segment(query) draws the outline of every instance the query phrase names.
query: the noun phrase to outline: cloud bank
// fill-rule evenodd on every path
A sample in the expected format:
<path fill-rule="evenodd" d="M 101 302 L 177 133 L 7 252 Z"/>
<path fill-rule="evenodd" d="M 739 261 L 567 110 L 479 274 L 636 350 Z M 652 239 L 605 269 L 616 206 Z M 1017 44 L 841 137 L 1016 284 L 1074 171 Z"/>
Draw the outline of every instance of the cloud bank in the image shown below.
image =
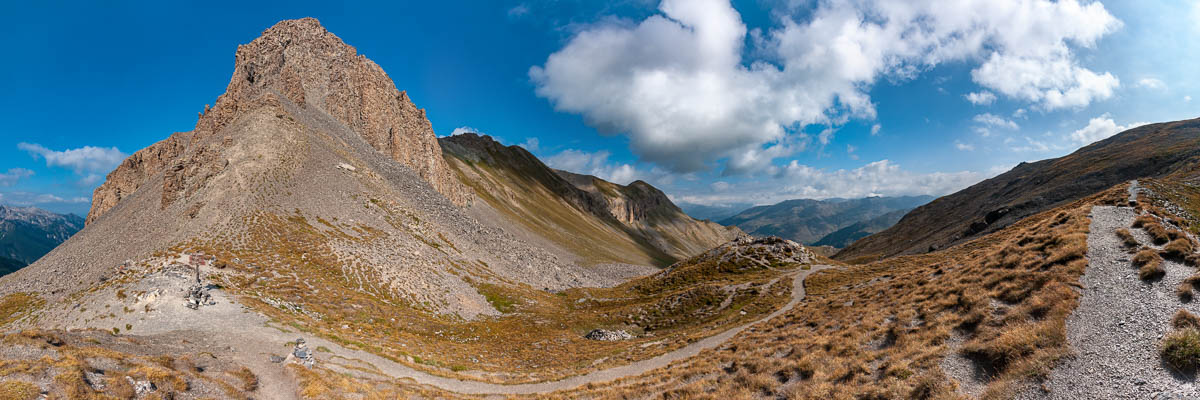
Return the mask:
<path fill-rule="evenodd" d="M 874 120 L 875 108 L 867 92 L 879 78 L 907 80 L 944 62 L 960 60 L 979 63 L 970 76 L 983 90 L 966 96 L 976 105 L 989 105 L 999 96 L 1028 103 L 1040 110 L 1081 107 L 1112 96 L 1120 81 L 1110 73 L 1093 71 L 1078 64 L 1073 49 L 1092 47 L 1101 38 L 1122 26 L 1099 2 L 1028 0 L 998 2 L 990 0 L 823 1 L 799 18 L 785 17 L 771 30 L 749 32 L 728 0 L 664 0 L 658 14 L 639 22 L 609 20 L 581 29 L 566 45 L 528 72 L 538 95 L 550 100 L 557 110 L 583 115 L 587 123 L 604 133 L 628 135 L 632 151 L 642 159 L 681 174 L 721 167 L 727 175 L 761 171 L 772 167 L 772 161 L 805 149 L 802 128 L 811 124 L 837 126 L 853 118 Z"/>

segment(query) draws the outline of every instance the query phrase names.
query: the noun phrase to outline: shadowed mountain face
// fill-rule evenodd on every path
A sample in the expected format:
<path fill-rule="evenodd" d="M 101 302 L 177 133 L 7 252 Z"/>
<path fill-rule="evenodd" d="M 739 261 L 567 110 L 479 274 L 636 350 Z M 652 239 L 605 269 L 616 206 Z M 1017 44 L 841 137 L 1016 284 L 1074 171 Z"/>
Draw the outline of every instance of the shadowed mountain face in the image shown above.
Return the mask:
<path fill-rule="evenodd" d="M 1163 176 L 1200 161 L 1200 119 L 1146 125 L 1129 130 L 1082 148 L 1067 156 L 1030 163 L 1023 163 L 1005 173 L 915 209 L 889 229 L 856 242 L 836 255 L 839 260 L 850 260 L 922 253 L 956 244 L 995 231 L 1033 214 L 1079 199 L 1131 179 Z"/>
<path fill-rule="evenodd" d="M 564 248 L 591 263 L 615 262 L 648 265 L 665 265 L 701 252 L 732 239 L 739 232 L 708 221 L 698 221 L 685 214 L 661 191 L 642 181 L 619 185 L 592 176 L 551 169 L 522 147 L 502 145 L 489 137 L 469 133 L 439 139 L 450 165 L 467 185 L 475 189 L 478 196 L 517 225 L 523 226 L 537 235 Z"/>
<path fill-rule="evenodd" d="M 836 247 L 843 247 L 854 240 L 887 227 L 887 219 L 873 220 L 886 214 L 909 210 L 930 200 L 931 196 L 908 196 L 904 197 L 875 197 L 847 200 L 841 199 L 819 200 L 804 199 L 790 200 L 772 205 L 753 207 L 720 222 L 725 225 L 736 226 L 753 235 L 777 236 L 808 244 L 830 245 Z M 826 236 L 855 225 L 859 225 L 852 230 L 838 233 L 837 237 L 824 240 Z"/>
<path fill-rule="evenodd" d="M 63 215 L 31 207 L 25 208 L 0 206 L 0 276 L 13 272 L 37 260 L 81 229 L 84 224 L 83 219 L 73 214 Z"/>

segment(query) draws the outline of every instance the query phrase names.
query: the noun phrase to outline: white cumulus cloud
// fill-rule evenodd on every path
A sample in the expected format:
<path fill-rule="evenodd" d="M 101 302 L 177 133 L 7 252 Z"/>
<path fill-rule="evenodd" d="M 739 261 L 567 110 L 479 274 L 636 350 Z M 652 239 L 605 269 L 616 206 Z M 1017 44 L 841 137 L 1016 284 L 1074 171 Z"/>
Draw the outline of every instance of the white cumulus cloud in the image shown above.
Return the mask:
<path fill-rule="evenodd" d="M 964 96 L 969 102 L 975 105 L 989 105 L 995 102 L 997 98 L 992 92 L 986 91 L 980 92 L 971 92 Z"/>
<path fill-rule="evenodd" d="M 988 92 L 1031 103 L 1040 110 L 1080 106 L 1111 97 L 1120 80 L 1108 72 L 1098 73 L 1080 65 L 1073 53 L 1074 48 L 1094 46 L 1098 39 L 1122 26 L 1099 2 L 1032 0 L 999 1 L 987 0 L 939 1 L 836 0 L 815 2 L 815 9 L 783 17 L 778 25 L 750 36 L 753 49 L 746 51 L 747 28 L 728 0 L 663 0 L 656 14 L 641 21 L 609 20 L 584 27 L 542 65 L 529 69 L 538 95 L 550 100 L 558 111 L 581 114 L 590 125 L 605 133 L 629 135 L 631 149 L 642 159 L 676 172 L 694 172 L 709 169 L 724 159 L 725 172 L 735 174 L 769 167 L 772 160 L 799 151 L 799 128 L 815 124 L 837 126 L 852 118 L 874 120 L 875 106 L 867 92 L 882 77 L 904 81 L 947 61 L 981 62 L 971 77 Z"/>
<path fill-rule="evenodd" d="M 1081 146 L 1093 143 L 1097 141 L 1102 140 L 1129 129 L 1131 129 L 1147 124 L 1144 122 L 1136 122 L 1125 125 L 1117 125 L 1114 121 L 1108 114 L 1106 114 L 1090 119 L 1088 125 L 1075 131 L 1069 135 L 1069 139 Z"/>
<path fill-rule="evenodd" d="M 106 173 L 112 170 L 129 156 L 115 147 L 107 148 L 89 146 L 59 151 L 51 150 L 39 144 L 22 142 L 18 144 L 18 148 L 27 152 L 35 157 L 40 157 L 45 159 L 47 166 L 51 166 L 68 168 L 80 174 L 93 173 Z"/>
<path fill-rule="evenodd" d="M 608 151 L 588 152 L 572 149 L 567 149 L 544 159 L 545 164 L 553 168 L 581 174 L 592 175 L 608 181 L 624 185 L 637 180 L 650 180 L 649 175 L 627 163 L 615 163 L 609 161 L 610 154 Z"/>
<path fill-rule="evenodd" d="M 473 128 L 469 126 L 461 126 L 454 129 L 449 136 L 456 136 L 461 134 L 470 133 L 474 133 L 482 135 L 483 134 L 480 130 Z"/>

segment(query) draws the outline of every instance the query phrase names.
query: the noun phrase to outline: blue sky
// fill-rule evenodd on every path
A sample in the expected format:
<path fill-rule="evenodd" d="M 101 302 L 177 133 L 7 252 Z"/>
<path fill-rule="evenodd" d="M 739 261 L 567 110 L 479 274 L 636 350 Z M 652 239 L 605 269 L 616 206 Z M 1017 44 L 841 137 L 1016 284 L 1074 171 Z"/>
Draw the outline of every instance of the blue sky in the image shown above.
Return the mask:
<path fill-rule="evenodd" d="M 1001 2 L 882 1 L 725 0 L 600 2 L 516 0 L 333 5 L 322 2 L 109 2 L 0 5 L 0 33 L 9 57 L 0 71 L 0 203 L 86 214 L 91 192 L 124 157 L 173 133 L 192 129 L 198 112 L 223 92 L 232 71 L 234 50 L 280 19 L 311 16 L 382 67 L 426 112 L 439 136 L 472 129 L 528 148 L 553 166 L 593 174 L 622 183 L 641 178 L 662 188 L 678 201 L 701 203 L 770 203 L 784 199 L 949 193 L 1022 162 L 1064 155 L 1088 143 L 1137 124 L 1197 117 L 1200 92 L 1195 72 L 1200 62 L 1200 1 L 1149 2 L 1024 0 Z"/>

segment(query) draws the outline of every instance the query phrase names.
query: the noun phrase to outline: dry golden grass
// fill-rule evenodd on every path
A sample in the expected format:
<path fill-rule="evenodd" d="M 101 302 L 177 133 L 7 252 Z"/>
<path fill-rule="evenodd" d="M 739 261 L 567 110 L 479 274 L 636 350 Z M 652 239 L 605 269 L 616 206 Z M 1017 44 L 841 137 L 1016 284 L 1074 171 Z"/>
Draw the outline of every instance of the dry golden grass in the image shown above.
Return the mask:
<path fill-rule="evenodd" d="M 36 359 L 0 359 L 0 399 L 21 398 L 20 393 L 30 381 L 49 381 L 48 396 L 53 399 L 132 399 L 136 393 L 126 378 L 151 381 L 160 389 L 148 399 L 168 393 L 182 394 L 186 398 L 195 398 L 194 393 L 189 393 L 198 384 L 207 389 L 228 387 L 221 378 L 227 373 L 236 376 L 250 372 L 243 367 L 236 366 L 227 371 L 218 365 L 203 371 L 190 364 L 169 357 L 121 352 L 111 348 L 119 341 L 105 333 L 95 331 L 73 332 L 29 330 L 0 335 L 0 340 L 5 346 L 39 349 L 44 355 Z M 241 390 L 230 387 L 225 390 L 226 398 L 245 399 L 252 388 L 244 385 Z M 89 384 L 84 373 L 103 371 L 102 386 Z M 42 391 L 35 386 L 35 397 Z M 182 359 L 191 359 L 189 354 Z"/>
<path fill-rule="evenodd" d="M 311 369 L 292 364 L 287 366 L 288 372 L 297 378 L 298 384 L 297 392 L 302 398 L 312 400 L 328 400 L 353 398 L 371 400 L 420 398 L 428 399 L 432 398 L 449 400 L 458 399 L 477 399 L 483 396 L 468 396 L 440 391 L 434 388 L 414 384 L 409 381 L 397 381 L 338 373 L 319 367 Z"/>
<path fill-rule="evenodd" d="M 229 373 L 241 381 L 241 390 L 248 392 L 252 392 L 258 389 L 259 382 L 258 378 L 249 368 L 243 367 Z"/>
<path fill-rule="evenodd" d="M 20 381 L 7 380 L 0 383 L 0 399 L 13 400 L 30 400 L 38 398 L 41 391 L 39 387 L 31 383 Z"/>
<path fill-rule="evenodd" d="M 960 356 L 991 372 L 983 398 L 1008 398 L 1027 383 L 1043 379 L 1058 360 L 1069 353 L 1065 330 L 1066 318 L 1077 305 L 1079 278 L 1086 267 L 1087 216 L 1092 204 L 1123 203 L 1121 186 L 1100 195 L 1033 216 L 986 237 L 935 253 L 901 257 L 814 274 L 806 282 L 809 299 L 791 312 L 734 338 L 729 344 L 645 375 L 554 394 L 552 398 L 589 398 L 612 399 L 641 398 L 652 392 L 663 398 L 802 398 L 821 399 L 956 398 L 955 387 L 939 366 L 943 357 Z"/>
<path fill-rule="evenodd" d="M 1171 326 L 1176 329 L 1195 328 L 1200 329 L 1200 317 L 1184 309 L 1179 309 L 1173 316 L 1171 319 Z"/>
<path fill-rule="evenodd" d="M 1178 236 L 1174 235 L 1155 220 L 1156 221 L 1147 223 L 1142 226 L 1143 230 L 1150 236 L 1154 244 L 1159 245 L 1165 244 L 1172 240 L 1172 236 Z"/>
<path fill-rule="evenodd" d="M 769 313 L 788 301 L 791 283 L 780 277 L 801 266 L 769 262 L 764 266 L 685 264 L 669 272 L 638 279 L 614 288 L 584 288 L 552 293 L 496 277 L 481 260 L 452 260 L 450 268 L 503 315 L 467 321 L 435 314 L 425 305 L 415 304 L 399 296 L 380 273 L 369 266 L 345 264 L 334 257 L 329 243 L 379 240 L 383 233 L 367 226 L 320 222 L 315 226 L 300 214 L 286 216 L 259 214 L 246 221 L 249 237 L 225 238 L 181 244 L 173 252 L 203 251 L 221 260 L 241 259 L 241 263 L 229 262 L 219 283 L 240 296 L 243 302 L 288 327 L 325 337 L 349 348 L 361 349 L 433 374 L 502 383 L 514 383 L 552 380 L 652 357 Z M 593 328 L 614 328 L 653 334 L 626 341 L 608 342 L 588 340 L 582 337 Z M 380 208 L 389 219 L 413 218 L 391 208 L 381 199 L 371 206 Z M 280 309 L 262 300 L 269 298 L 294 305 Z M 749 284 L 745 289 L 726 291 L 723 286 Z M 489 375 L 463 374 L 465 370 L 497 372 Z M 343 323 L 356 329 L 341 329 Z"/>
<path fill-rule="evenodd" d="M 1163 259 L 1158 252 L 1151 249 L 1143 249 L 1136 254 L 1132 260 L 1132 265 L 1138 268 L 1138 275 L 1141 280 L 1153 280 L 1161 278 L 1166 273 L 1162 266 Z"/>
<path fill-rule="evenodd" d="M 1180 237 L 1182 238 L 1175 239 L 1169 242 L 1163 249 L 1162 255 L 1169 258 L 1182 259 L 1193 254 L 1194 250 L 1193 242 L 1185 237 Z"/>
<path fill-rule="evenodd" d="M 1180 282 L 1176 287 L 1175 293 L 1180 300 L 1184 302 L 1189 302 L 1193 300 L 1194 296 L 1194 289 L 1192 284 L 1188 282 Z"/>
<path fill-rule="evenodd" d="M 1123 244 L 1126 248 L 1132 249 L 1136 249 L 1141 245 L 1138 241 L 1132 234 L 1129 230 L 1125 228 L 1121 228 L 1116 231 L 1116 233 L 1121 240 Z"/>

